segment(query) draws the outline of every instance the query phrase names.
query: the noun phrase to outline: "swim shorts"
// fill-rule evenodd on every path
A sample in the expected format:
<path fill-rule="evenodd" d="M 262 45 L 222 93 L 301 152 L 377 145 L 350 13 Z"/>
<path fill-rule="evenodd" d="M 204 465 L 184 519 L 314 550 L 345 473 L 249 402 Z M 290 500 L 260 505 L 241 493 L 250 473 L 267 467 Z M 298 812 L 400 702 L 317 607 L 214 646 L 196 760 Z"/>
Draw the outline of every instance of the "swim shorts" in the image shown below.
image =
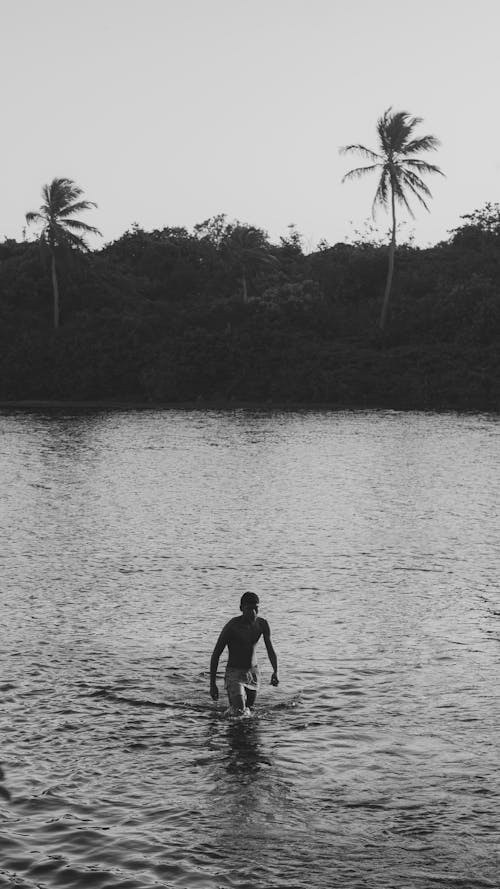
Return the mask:
<path fill-rule="evenodd" d="M 258 690 L 260 679 L 258 667 L 255 666 L 248 670 L 237 668 L 226 668 L 224 683 L 230 703 L 237 706 L 238 702 L 245 698 L 245 689 Z"/>

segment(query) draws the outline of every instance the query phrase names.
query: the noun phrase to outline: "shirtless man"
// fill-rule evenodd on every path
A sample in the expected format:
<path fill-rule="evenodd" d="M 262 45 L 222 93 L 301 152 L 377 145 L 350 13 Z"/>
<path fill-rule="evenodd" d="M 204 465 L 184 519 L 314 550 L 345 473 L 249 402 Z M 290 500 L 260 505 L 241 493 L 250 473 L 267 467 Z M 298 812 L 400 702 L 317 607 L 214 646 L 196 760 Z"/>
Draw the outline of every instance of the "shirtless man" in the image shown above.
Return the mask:
<path fill-rule="evenodd" d="M 210 694 L 213 700 L 217 700 L 219 695 L 216 679 L 219 659 L 227 644 L 229 654 L 225 676 L 225 685 L 231 710 L 234 715 L 241 715 L 254 705 L 259 685 L 259 673 L 255 655 L 255 646 L 262 635 L 273 670 L 270 684 L 276 687 L 279 683 L 277 672 L 277 657 L 271 641 L 271 634 L 269 624 L 265 619 L 258 617 L 259 599 L 255 593 L 247 592 L 242 595 L 240 606 L 241 615 L 231 619 L 224 627 L 217 641 L 210 661 Z"/>

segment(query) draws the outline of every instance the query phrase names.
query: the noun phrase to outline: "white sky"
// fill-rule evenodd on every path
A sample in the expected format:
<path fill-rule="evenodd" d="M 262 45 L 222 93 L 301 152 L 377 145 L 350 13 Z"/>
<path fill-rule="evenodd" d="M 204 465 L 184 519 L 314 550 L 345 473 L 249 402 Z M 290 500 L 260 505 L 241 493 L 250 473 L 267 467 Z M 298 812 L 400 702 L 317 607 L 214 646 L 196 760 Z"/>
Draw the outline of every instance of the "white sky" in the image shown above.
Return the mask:
<path fill-rule="evenodd" d="M 85 219 L 100 228 L 106 242 L 120 236 L 135 221 L 147 229 L 179 225 L 188 227 L 218 213 L 264 228 L 275 242 L 293 222 L 304 235 L 306 249 L 313 249 L 322 237 L 332 244 L 349 236 L 369 218 L 376 178 L 340 185 L 341 176 L 358 161 L 338 154 L 339 145 L 357 141 L 376 148 L 375 121 L 389 105 L 425 119 L 419 132 L 437 135 L 443 146 L 427 158 L 441 167 L 447 178 L 429 177 L 431 214 L 415 205 L 416 220 L 407 226 L 422 246 L 445 238 L 463 213 L 500 199 L 500 3 L 496 0 L 416 0 L 81 0 L 0 0 L 0 72 L 2 120 L 0 192 L 0 236 L 21 238 L 25 211 L 39 208 L 41 186 L 56 176 L 72 177 L 100 207 Z M 377 217 L 381 231 L 388 228 L 384 212 Z"/>

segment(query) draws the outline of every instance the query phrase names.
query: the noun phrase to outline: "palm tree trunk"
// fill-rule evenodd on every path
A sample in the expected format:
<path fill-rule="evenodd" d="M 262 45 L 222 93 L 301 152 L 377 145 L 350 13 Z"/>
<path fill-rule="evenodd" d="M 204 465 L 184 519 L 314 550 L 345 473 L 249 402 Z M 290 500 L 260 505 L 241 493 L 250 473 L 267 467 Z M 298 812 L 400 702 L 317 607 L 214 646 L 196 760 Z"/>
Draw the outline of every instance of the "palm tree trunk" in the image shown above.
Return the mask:
<path fill-rule="evenodd" d="M 384 331 L 386 323 L 388 309 L 392 283 L 393 276 L 396 242 L 396 227 L 395 198 L 394 189 L 391 185 L 391 199 L 392 221 L 392 227 L 391 240 L 389 248 L 389 263 L 383 302 L 379 325 L 381 330 Z"/>
<path fill-rule="evenodd" d="M 57 275 L 55 254 L 52 250 L 51 257 L 51 269 L 53 293 L 53 313 L 54 329 L 58 329 L 59 325 L 59 291 Z"/>

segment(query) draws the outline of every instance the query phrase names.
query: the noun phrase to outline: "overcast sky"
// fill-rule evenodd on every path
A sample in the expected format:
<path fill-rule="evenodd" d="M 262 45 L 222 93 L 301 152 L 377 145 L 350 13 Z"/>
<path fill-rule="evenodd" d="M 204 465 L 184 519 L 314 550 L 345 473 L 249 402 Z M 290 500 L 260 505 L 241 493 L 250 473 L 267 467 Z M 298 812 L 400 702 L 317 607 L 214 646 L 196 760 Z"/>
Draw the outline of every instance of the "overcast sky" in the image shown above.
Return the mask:
<path fill-rule="evenodd" d="M 500 52 L 500 3 L 496 0 L 474 0 L 473 4 L 439 0 L 213 0 L 0 0 L 0 79 L 2 94 L 0 237 L 21 237 L 25 212 L 39 207 L 41 186 L 56 176 L 72 177 L 99 206 L 86 220 L 102 229 L 105 242 L 118 237 L 135 221 L 146 229 L 193 225 L 219 213 L 265 229 L 275 242 L 293 222 L 303 234 L 306 249 L 313 249 L 322 237 L 331 243 L 348 238 L 369 219 L 376 179 L 340 184 L 341 176 L 358 161 L 338 155 L 340 145 L 357 141 L 376 148 L 376 120 L 388 106 L 424 118 L 419 132 L 437 135 L 443 146 L 429 157 L 447 176 L 427 179 L 433 195 L 430 214 L 416 205 L 416 219 L 406 227 L 423 246 L 444 239 L 464 213 L 500 199 Z M 378 213 L 379 229 L 387 230 L 387 216 Z"/>

